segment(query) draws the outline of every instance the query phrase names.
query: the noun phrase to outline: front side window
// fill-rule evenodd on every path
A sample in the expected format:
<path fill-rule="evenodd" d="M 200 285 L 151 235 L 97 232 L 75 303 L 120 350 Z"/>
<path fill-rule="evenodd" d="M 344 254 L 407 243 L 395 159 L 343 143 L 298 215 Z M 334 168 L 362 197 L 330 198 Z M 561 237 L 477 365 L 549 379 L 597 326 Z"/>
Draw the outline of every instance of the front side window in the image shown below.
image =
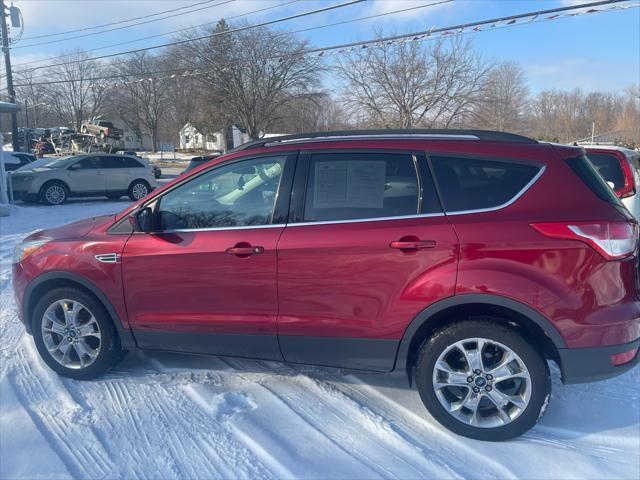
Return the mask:
<path fill-rule="evenodd" d="M 515 198 L 540 171 L 541 167 L 537 165 L 449 156 L 439 156 L 435 155 L 430 157 L 446 212 L 454 212 L 487 209 L 500 207 Z"/>
<path fill-rule="evenodd" d="M 409 154 L 381 153 L 331 153 L 311 155 L 307 184 L 304 215 L 304 222 L 348 220 L 403 216 L 417 214 L 419 210 L 419 183 L 413 156 Z"/>
<path fill-rule="evenodd" d="M 207 172 L 169 192 L 161 198 L 158 210 L 158 222 L 161 230 L 218 228 L 259 225 L 266 225 L 271 223 L 281 176 L 285 163 L 285 156 L 279 156 L 239 161 Z"/>
<path fill-rule="evenodd" d="M 103 168 L 103 163 L 101 157 L 87 157 L 76 163 L 79 165 L 79 169 L 83 170 L 92 169 L 99 169 Z"/>

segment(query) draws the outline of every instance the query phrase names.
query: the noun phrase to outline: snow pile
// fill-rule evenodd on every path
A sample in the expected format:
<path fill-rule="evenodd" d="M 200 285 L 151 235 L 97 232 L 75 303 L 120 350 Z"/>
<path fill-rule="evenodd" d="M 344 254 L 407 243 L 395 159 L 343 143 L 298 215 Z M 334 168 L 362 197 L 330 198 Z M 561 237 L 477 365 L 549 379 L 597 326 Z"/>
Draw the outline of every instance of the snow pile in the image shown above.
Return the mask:
<path fill-rule="evenodd" d="M 638 478 L 640 474 L 640 373 L 639 367 L 620 377 L 592 385 L 563 386 L 555 375 L 551 405 L 540 424 L 521 438 L 502 444 L 485 443 L 454 436 L 430 418 L 414 390 L 409 390 L 404 378 L 243 360 L 164 354 L 133 353 L 109 375 L 97 381 L 78 382 L 58 377 L 40 361 L 32 341 L 17 318 L 11 290 L 11 257 L 13 245 L 34 229 L 55 226 L 88 216 L 114 212 L 125 207 L 127 202 L 79 201 L 56 207 L 28 206 L 15 208 L 10 217 L 0 218 L 0 478 L 405 478 Z"/>

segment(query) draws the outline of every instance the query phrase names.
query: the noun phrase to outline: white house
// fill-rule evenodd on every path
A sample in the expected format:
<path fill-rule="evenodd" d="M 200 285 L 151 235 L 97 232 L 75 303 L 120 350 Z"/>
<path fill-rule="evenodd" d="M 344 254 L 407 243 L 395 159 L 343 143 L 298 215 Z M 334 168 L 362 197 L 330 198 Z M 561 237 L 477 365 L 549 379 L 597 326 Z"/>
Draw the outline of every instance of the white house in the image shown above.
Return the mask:
<path fill-rule="evenodd" d="M 216 150 L 225 151 L 229 148 L 234 148 L 251 140 L 245 129 L 238 125 L 234 124 L 231 127 L 231 141 L 227 142 L 227 136 L 223 130 L 210 134 L 205 134 L 195 125 L 191 123 L 187 123 L 179 132 L 180 144 L 180 149 L 185 149 L 206 150 L 211 151 Z M 267 134 L 261 134 L 261 138 L 267 138 L 282 135 L 280 134 Z"/>
<path fill-rule="evenodd" d="M 225 141 L 224 134 L 222 131 L 211 134 L 202 133 L 200 129 L 195 125 L 191 123 L 186 123 L 179 132 L 179 141 L 180 149 L 209 150 L 225 150 Z"/>
<path fill-rule="evenodd" d="M 153 147 L 153 143 L 152 138 L 149 134 L 144 134 L 141 136 L 138 135 L 133 131 L 125 125 L 122 126 L 124 132 L 123 136 L 121 140 L 123 145 L 123 150 L 131 150 L 150 151 Z"/>

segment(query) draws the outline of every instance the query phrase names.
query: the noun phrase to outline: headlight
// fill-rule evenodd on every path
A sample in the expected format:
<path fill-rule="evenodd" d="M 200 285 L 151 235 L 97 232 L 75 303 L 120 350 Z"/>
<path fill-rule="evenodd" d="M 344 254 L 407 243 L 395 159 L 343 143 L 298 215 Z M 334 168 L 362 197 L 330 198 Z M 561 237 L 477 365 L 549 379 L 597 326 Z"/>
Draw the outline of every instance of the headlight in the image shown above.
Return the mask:
<path fill-rule="evenodd" d="M 33 179 L 35 177 L 32 175 L 12 175 L 13 181 L 29 181 Z"/>
<path fill-rule="evenodd" d="M 41 239 L 19 243 L 14 250 L 13 263 L 18 263 L 22 261 L 37 250 L 47 243 L 51 241 L 51 238 L 41 238 Z"/>

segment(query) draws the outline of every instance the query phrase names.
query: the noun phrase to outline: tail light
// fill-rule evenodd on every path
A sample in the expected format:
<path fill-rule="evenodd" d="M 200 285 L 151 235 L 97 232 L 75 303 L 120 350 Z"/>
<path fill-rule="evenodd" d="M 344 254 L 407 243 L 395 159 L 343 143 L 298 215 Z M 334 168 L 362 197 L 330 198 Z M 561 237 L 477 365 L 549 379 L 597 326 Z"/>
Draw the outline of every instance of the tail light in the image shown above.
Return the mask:
<path fill-rule="evenodd" d="M 620 162 L 624 178 L 624 182 L 623 186 L 615 191 L 616 195 L 620 198 L 626 198 L 632 196 L 636 193 L 635 182 L 635 177 L 629 161 L 625 158 L 620 158 Z"/>
<path fill-rule="evenodd" d="M 634 254 L 637 247 L 639 233 L 637 224 L 626 222 L 568 222 L 554 222 L 552 223 L 535 223 L 530 225 L 536 230 L 547 237 L 554 238 L 580 241 L 591 246 L 607 260 L 615 260 L 624 258 Z"/>

